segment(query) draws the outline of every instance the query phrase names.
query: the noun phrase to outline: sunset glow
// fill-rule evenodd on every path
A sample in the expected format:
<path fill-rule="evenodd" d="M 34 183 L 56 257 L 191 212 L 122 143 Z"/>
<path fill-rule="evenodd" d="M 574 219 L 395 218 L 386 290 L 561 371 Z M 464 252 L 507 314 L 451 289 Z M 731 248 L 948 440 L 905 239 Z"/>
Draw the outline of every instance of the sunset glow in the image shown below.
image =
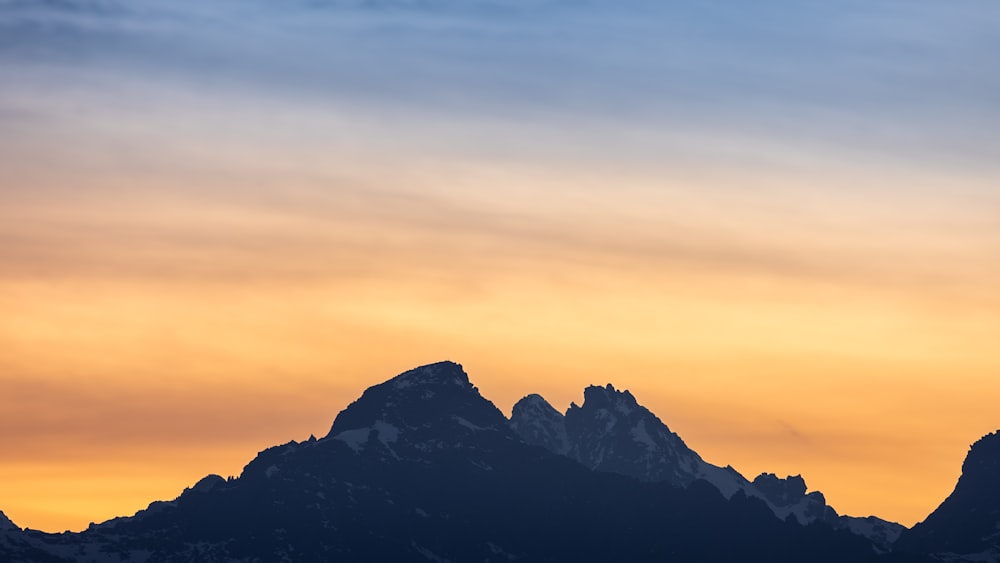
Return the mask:
<path fill-rule="evenodd" d="M 368 387 L 414 366 L 449 358 L 463 364 L 475 385 L 505 413 L 526 393 L 539 393 L 563 410 L 591 383 L 628 389 L 708 461 L 754 476 L 761 472 L 800 474 L 842 514 L 877 516 L 910 525 L 924 517 L 952 490 L 969 443 L 1000 426 L 1000 159 L 1000 85 L 987 69 L 1000 51 L 998 6 L 976 2 L 964 14 L 929 3 L 891 3 L 830 14 L 820 7 L 766 1 L 775 18 L 748 22 L 722 8 L 672 8 L 631 0 L 620 11 L 603 2 L 592 17 L 554 0 L 532 9 L 494 6 L 495 19 L 450 2 L 428 17 L 400 8 L 286 6 L 284 15 L 261 3 L 152 3 L 147 9 L 86 15 L 56 8 L 0 6 L 4 42 L 0 64 L 0 508 L 21 527 L 76 530 L 175 496 L 206 474 L 236 475 L 261 448 L 326 434 L 336 414 Z M 37 21 L 81 34 L 56 41 L 37 31 Z"/>

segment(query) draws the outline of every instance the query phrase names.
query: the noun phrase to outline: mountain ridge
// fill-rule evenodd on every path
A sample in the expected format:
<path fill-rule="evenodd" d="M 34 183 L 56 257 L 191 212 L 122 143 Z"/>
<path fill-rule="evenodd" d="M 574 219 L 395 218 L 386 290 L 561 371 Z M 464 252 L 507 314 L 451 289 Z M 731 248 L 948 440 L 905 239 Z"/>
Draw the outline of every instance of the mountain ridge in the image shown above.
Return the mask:
<path fill-rule="evenodd" d="M 533 396 L 507 419 L 494 404 L 481 395 L 458 363 L 441 362 L 413 369 L 368 389 L 337 416 L 327 436 L 265 448 L 233 479 L 209 474 L 170 501 L 157 501 L 132 516 L 112 519 L 77 533 L 53 534 L 0 527 L 0 560 L 109 562 L 394 560 L 399 561 L 734 561 L 800 562 L 930 561 L 922 552 L 890 553 L 868 538 L 819 520 L 804 525 L 793 518 L 779 518 L 766 500 L 738 490 L 727 496 L 703 477 L 679 487 L 665 480 L 644 480 L 611 471 L 596 471 L 567 456 L 519 437 L 529 426 L 515 424 L 516 412 L 534 412 L 557 421 L 540 396 Z M 687 448 L 674 457 L 684 462 L 701 458 L 631 395 L 608 386 L 588 388 L 591 405 L 572 406 L 571 429 L 562 448 L 570 454 L 574 433 L 604 428 L 602 439 L 625 432 L 635 444 L 612 449 L 597 463 L 625 461 L 627 454 L 663 444 Z M 763 478 L 774 503 L 792 503 L 805 489 L 801 477 L 780 479 L 773 475 Z M 662 451 L 635 458 L 647 469 Z M 715 468 L 738 475 L 733 468 Z M 631 433 L 639 425 L 646 432 Z"/>
<path fill-rule="evenodd" d="M 808 492 L 804 479 L 799 475 L 782 478 L 764 472 L 751 482 L 731 466 L 719 467 L 705 461 L 653 413 L 641 405 L 628 390 L 618 390 L 610 383 L 604 386 L 590 385 L 584 390 L 584 405 L 571 404 L 563 416 L 538 395 L 529 395 L 514 405 L 510 424 L 526 442 L 549 448 L 552 452 L 567 456 L 592 470 L 617 473 L 645 481 L 665 481 L 682 488 L 699 479 L 710 482 L 728 499 L 738 492 L 764 501 L 779 519 L 793 518 L 802 525 L 823 522 L 870 538 L 882 551 L 888 551 L 904 529 L 902 525 L 872 516 L 861 518 L 840 515 L 827 504 L 822 493 L 817 491 Z M 557 444 L 556 436 L 566 444 Z"/>

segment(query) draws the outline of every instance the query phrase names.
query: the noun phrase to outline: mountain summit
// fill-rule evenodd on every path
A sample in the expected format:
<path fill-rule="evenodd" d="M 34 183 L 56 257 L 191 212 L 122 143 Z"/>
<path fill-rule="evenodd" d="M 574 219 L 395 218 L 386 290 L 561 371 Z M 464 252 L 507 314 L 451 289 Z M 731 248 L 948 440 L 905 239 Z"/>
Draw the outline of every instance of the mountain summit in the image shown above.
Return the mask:
<path fill-rule="evenodd" d="M 514 440 L 515 436 L 507 427 L 507 420 L 498 408 L 480 395 L 476 387 L 472 385 L 461 365 L 453 362 L 440 362 L 419 367 L 403 373 L 381 384 L 371 387 L 337 416 L 330 431 L 324 439 L 339 440 L 356 451 L 373 440 L 397 456 L 401 448 L 411 454 L 450 447 L 471 441 L 473 434 L 491 433 L 493 439 Z"/>

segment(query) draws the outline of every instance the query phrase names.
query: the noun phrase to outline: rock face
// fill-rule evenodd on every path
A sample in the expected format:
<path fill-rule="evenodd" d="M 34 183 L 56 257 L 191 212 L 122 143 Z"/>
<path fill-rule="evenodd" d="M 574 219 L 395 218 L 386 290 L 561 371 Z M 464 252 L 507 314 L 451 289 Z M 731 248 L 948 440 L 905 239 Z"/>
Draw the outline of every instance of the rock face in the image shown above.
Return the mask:
<path fill-rule="evenodd" d="M 50 534 L 16 530 L 0 533 L 0 561 L 94 561 L 163 562 L 186 561 L 546 561 L 603 562 L 610 561 L 789 562 L 882 561 L 866 539 L 822 526 L 804 527 L 775 518 L 765 502 L 738 492 L 728 499 L 700 479 L 681 489 L 664 481 L 648 482 L 590 469 L 577 462 L 521 440 L 506 419 L 469 381 L 459 365 L 445 362 L 412 370 L 368 390 L 338 416 L 327 437 L 273 447 L 259 453 L 238 478 L 206 477 L 171 501 L 154 503 L 134 516 L 114 519 L 77 534 Z M 622 398 L 607 389 L 592 402 L 633 427 L 648 416 L 633 404 L 603 400 Z M 679 439 L 646 427 L 653 446 L 678 445 Z M 560 449 L 559 434 L 532 434 Z M 695 459 L 680 449 L 677 459 Z"/>
<path fill-rule="evenodd" d="M 685 487 L 700 479 L 712 483 L 727 499 L 738 493 L 765 501 L 775 515 L 782 520 L 790 518 L 802 525 L 820 522 L 864 536 L 874 541 L 880 550 L 887 551 L 903 529 L 900 525 L 872 517 L 858 518 L 838 515 L 820 492 L 808 492 L 802 476 L 792 476 L 782 479 L 773 474 L 761 474 L 752 483 L 731 467 L 719 467 L 705 461 L 655 415 L 640 404 L 629 391 L 619 391 L 609 384 L 603 387 L 593 385 L 585 389 L 583 406 L 572 404 L 563 417 L 539 395 L 529 395 L 514 405 L 510 426 L 527 442 L 568 457 L 595 471 L 615 473 L 650 482 L 666 482 L 679 487 Z"/>
<path fill-rule="evenodd" d="M 395 458 L 403 456 L 418 458 L 433 451 L 458 447 L 480 448 L 498 445 L 494 442 L 519 442 L 517 436 L 508 426 L 508 421 L 499 409 L 479 394 L 460 365 L 450 362 L 441 362 L 408 371 L 369 389 L 337 416 L 329 433 L 323 440 L 338 440 L 357 452 L 373 446 Z"/>
<path fill-rule="evenodd" d="M 923 521 L 904 533 L 897 543 L 897 547 L 900 551 L 942 554 L 946 558 L 958 554 L 969 560 L 984 561 L 1000 561 L 1000 430 L 985 436 L 972 445 L 962 466 L 962 473 L 952 493 Z"/>
<path fill-rule="evenodd" d="M 805 524 L 819 521 L 832 524 L 836 523 L 839 517 L 836 511 L 827 505 L 823 493 L 816 491 L 807 493 L 807 486 L 801 475 L 789 476 L 782 479 L 771 473 L 763 473 L 754 479 L 752 484 L 756 491 L 762 496 L 781 518 L 794 517 L 798 522 Z"/>
<path fill-rule="evenodd" d="M 512 417 L 509 426 L 528 444 L 540 446 L 552 452 L 565 455 L 569 453 L 570 445 L 565 423 L 564 416 L 560 413 L 539 395 L 532 394 L 525 397 L 515 404 L 512 410 Z"/>
<path fill-rule="evenodd" d="M 629 391 L 619 391 L 609 384 L 604 387 L 592 386 L 585 389 L 583 406 L 572 404 L 563 417 L 539 395 L 529 395 L 514 405 L 510 425 L 526 442 L 545 447 L 553 452 L 567 456 L 592 470 L 615 473 L 650 482 L 666 482 L 684 488 L 700 478 L 709 481 L 728 498 L 738 491 L 745 491 L 750 482 L 730 468 L 720 468 L 706 462 L 649 410 L 639 404 Z"/>
<path fill-rule="evenodd" d="M 646 481 L 665 481 L 676 486 L 686 486 L 700 477 L 707 464 L 674 433 L 647 409 L 639 405 L 630 392 L 617 390 L 609 383 L 606 387 L 590 386 L 584 390 L 584 403 L 581 407 L 572 403 L 565 416 L 566 432 L 570 442 L 569 456 L 591 469 L 628 475 Z"/>

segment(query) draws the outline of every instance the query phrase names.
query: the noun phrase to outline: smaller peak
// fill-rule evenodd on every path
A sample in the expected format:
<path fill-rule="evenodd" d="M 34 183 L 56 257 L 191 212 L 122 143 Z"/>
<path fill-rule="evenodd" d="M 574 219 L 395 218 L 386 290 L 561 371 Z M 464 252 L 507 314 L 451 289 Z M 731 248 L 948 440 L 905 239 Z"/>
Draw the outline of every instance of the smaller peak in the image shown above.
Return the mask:
<path fill-rule="evenodd" d="M 196 492 L 208 492 L 220 486 L 224 486 L 226 484 L 226 480 L 222 477 L 216 474 L 210 474 L 197 482 L 190 490 Z"/>
<path fill-rule="evenodd" d="M 762 473 L 753 480 L 752 484 L 773 504 L 777 506 L 787 506 L 793 504 L 806 495 L 807 485 L 801 475 L 788 476 L 781 478 L 773 473 Z"/>
<path fill-rule="evenodd" d="M 531 394 L 524 397 L 515 404 L 512 409 L 511 423 L 515 427 L 519 427 L 527 421 L 532 420 L 546 419 L 552 421 L 562 420 L 565 416 L 557 410 L 540 395 L 536 394 Z"/>
<path fill-rule="evenodd" d="M 531 409 L 534 410 L 555 410 L 553 406 L 549 403 L 540 394 L 529 394 L 521 399 L 513 406 L 513 410 Z"/>
<path fill-rule="evenodd" d="M 570 447 L 567 436 L 564 415 L 551 406 L 543 397 L 537 394 L 531 394 L 523 398 L 514 405 L 511 418 L 509 423 L 510 427 L 525 443 L 543 447 L 555 453 L 564 454 L 569 451 Z"/>
<path fill-rule="evenodd" d="M 442 361 L 418 367 L 407 371 L 393 378 L 389 382 L 394 389 L 404 389 L 408 387 L 417 386 L 457 385 L 463 387 L 472 387 L 468 376 L 460 364 L 450 361 Z"/>

